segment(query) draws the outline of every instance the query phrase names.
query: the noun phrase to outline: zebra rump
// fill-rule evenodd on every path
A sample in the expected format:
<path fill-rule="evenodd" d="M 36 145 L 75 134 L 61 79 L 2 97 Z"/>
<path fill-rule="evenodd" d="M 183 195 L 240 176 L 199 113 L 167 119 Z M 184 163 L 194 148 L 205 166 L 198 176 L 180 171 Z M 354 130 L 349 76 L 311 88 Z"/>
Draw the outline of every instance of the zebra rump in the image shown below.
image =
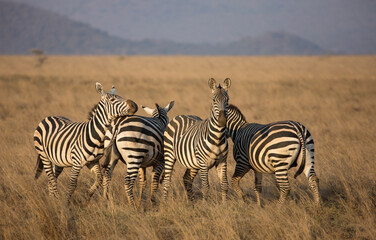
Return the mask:
<path fill-rule="evenodd" d="M 255 173 L 255 190 L 257 202 L 260 206 L 260 199 L 259 195 L 261 192 L 262 173 L 270 173 L 274 174 L 280 194 L 279 204 L 282 204 L 285 200 L 290 191 L 290 186 L 288 178 L 288 170 L 293 167 L 298 168 L 293 178 L 304 172 L 307 178 L 314 195 L 315 202 L 319 204 L 318 179 L 314 170 L 314 141 L 308 129 L 299 122 L 291 121 L 282 121 L 268 124 L 248 123 L 244 116 L 236 106 L 230 104 L 228 114 L 227 125 L 228 134 L 231 138 L 234 144 L 233 155 L 236 162 L 235 172 L 232 178 L 232 184 L 239 197 L 244 197 L 239 185 L 240 180 L 251 168 Z"/>

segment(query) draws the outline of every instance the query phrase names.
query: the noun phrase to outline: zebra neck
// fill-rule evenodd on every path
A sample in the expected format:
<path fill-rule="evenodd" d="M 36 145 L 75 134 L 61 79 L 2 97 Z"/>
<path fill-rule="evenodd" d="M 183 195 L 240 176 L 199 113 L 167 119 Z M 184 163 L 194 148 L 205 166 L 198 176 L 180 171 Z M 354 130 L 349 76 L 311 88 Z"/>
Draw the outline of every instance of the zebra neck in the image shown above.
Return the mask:
<path fill-rule="evenodd" d="M 91 131 L 91 133 L 95 135 L 95 137 L 98 141 L 103 142 L 104 140 L 105 134 L 107 130 L 111 123 L 110 119 L 109 119 L 105 110 L 104 111 L 104 106 L 102 100 L 98 105 L 94 115 L 89 121 L 88 126 L 89 124 L 89 131 Z"/>
<path fill-rule="evenodd" d="M 217 145 L 222 143 L 225 138 L 226 130 L 225 132 L 226 126 L 221 127 L 220 125 L 219 127 L 218 121 L 215 117 L 215 114 L 213 110 L 211 111 L 211 115 L 208 122 L 208 132 L 209 138 L 211 138 Z"/>
<path fill-rule="evenodd" d="M 161 125 L 161 129 L 164 131 L 167 126 L 168 122 L 168 120 L 169 120 L 167 116 L 160 116 L 160 117 L 159 119 L 161 124 L 159 125 Z"/>
<path fill-rule="evenodd" d="M 161 130 L 161 132 L 165 132 L 164 131 L 168 123 L 168 118 L 164 116 L 160 115 L 162 116 L 154 117 L 152 117 L 152 119 L 154 123 L 154 124 L 157 128 Z"/>
<path fill-rule="evenodd" d="M 238 132 L 248 123 L 244 121 L 235 122 L 228 119 L 228 121 L 226 125 L 227 129 L 228 132 L 231 137 L 232 141 L 235 142 L 238 135 Z"/>
<path fill-rule="evenodd" d="M 229 128 L 227 129 L 230 136 L 233 142 L 237 141 L 236 140 L 237 134 L 239 130 L 240 129 L 231 129 Z"/>
<path fill-rule="evenodd" d="M 210 115 L 209 122 L 210 122 L 215 125 L 216 125 L 217 128 L 225 128 L 225 125 L 224 127 L 220 127 L 218 121 L 217 116 L 216 118 L 215 113 L 213 107 L 212 108 Z"/>

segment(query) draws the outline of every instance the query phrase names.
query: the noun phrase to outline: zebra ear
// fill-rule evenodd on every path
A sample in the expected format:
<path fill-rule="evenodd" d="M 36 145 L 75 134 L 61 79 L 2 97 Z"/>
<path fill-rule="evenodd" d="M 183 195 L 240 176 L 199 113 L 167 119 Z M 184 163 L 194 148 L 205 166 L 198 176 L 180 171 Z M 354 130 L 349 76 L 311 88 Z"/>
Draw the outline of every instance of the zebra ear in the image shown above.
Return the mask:
<path fill-rule="evenodd" d="M 154 111 L 154 109 L 144 106 L 142 106 L 143 110 L 149 115 L 152 115 Z"/>
<path fill-rule="evenodd" d="M 174 105 L 174 101 L 172 101 L 164 108 L 166 112 L 169 112 L 172 108 Z"/>
<path fill-rule="evenodd" d="M 211 88 L 213 92 L 214 91 L 216 86 L 216 80 L 214 78 L 210 78 L 208 82 L 208 84 L 210 88 L 210 90 Z"/>
<path fill-rule="evenodd" d="M 103 96 L 107 93 L 103 90 L 103 86 L 98 82 L 96 84 L 96 89 L 99 94 L 101 94 L 101 96 Z"/>
<path fill-rule="evenodd" d="M 231 84 L 231 79 L 230 78 L 226 78 L 223 83 L 224 87 L 224 88 L 226 91 L 230 88 Z"/>

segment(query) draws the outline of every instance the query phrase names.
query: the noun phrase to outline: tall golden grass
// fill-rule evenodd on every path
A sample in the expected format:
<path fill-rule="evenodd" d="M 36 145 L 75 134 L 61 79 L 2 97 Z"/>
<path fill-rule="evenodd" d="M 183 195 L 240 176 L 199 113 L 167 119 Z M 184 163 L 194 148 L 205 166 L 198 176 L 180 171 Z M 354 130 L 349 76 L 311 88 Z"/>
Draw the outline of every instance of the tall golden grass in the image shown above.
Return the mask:
<path fill-rule="evenodd" d="M 66 56 L 50 56 L 42 66 L 36 67 L 36 59 L 30 56 L 0 56 L 0 239 L 348 239 L 373 239 L 376 235 L 376 165 L 374 159 L 376 155 L 376 56 L 260 57 L 196 57 L 176 56 L 172 57 Z M 153 106 L 155 102 L 163 105 L 172 100 L 177 101 L 169 114 L 170 118 L 180 114 L 191 114 L 206 118 L 210 110 L 210 91 L 206 82 L 211 76 L 222 82 L 227 76 L 233 80 L 229 91 L 230 103 L 238 105 L 249 122 L 266 123 L 281 120 L 296 120 L 308 127 L 315 140 L 316 171 L 320 180 L 320 191 L 323 203 L 321 208 L 315 208 L 307 181 L 302 174 L 295 180 L 291 178 L 292 190 L 288 201 L 282 209 L 277 207 L 278 194 L 270 175 L 264 177 L 262 200 L 263 208 L 256 207 L 253 189 L 253 174 L 247 174 L 240 183 L 247 196 L 248 202 L 238 201 L 230 188 L 228 203 L 221 203 L 220 199 L 218 179 L 214 170 L 210 171 L 211 197 L 206 201 L 200 199 L 200 180 L 197 176 L 194 183 L 194 192 L 199 198 L 193 205 L 188 203 L 184 194 L 182 182 L 183 168 L 177 164 L 172 180 L 172 197 L 167 203 L 154 206 L 143 200 L 138 209 L 132 209 L 127 203 L 123 185 L 126 167 L 120 162 L 113 174 L 111 202 L 104 199 L 96 193 L 87 207 L 80 204 L 94 178 L 86 168 L 82 170 L 78 180 L 78 186 L 73 196 L 74 202 L 70 207 L 66 207 L 63 201 L 48 197 L 46 174 L 34 182 L 36 155 L 33 144 L 33 133 L 40 120 L 49 115 L 61 115 L 76 121 L 86 121 L 88 111 L 100 100 L 95 90 L 95 81 L 101 82 L 108 91 L 114 84 L 119 95 L 133 100 L 140 105 Z M 59 178 L 59 190 L 65 192 L 69 181 L 69 168 Z M 232 176 L 235 164 L 230 150 L 228 161 L 228 178 Z M 140 109 L 138 114 L 145 115 Z"/>

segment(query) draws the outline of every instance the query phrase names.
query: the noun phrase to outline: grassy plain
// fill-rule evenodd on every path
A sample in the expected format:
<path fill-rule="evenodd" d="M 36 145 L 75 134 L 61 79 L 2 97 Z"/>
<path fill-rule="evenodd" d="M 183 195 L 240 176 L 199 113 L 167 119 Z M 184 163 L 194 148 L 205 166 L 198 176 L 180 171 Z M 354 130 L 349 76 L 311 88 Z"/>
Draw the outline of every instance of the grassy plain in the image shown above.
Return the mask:
<path fill-rule="evenodd" d="M 172 57 L 66 56 L 50 56 L 42 66 L 37 66 L 37 59 L 30 56 L 0 56 L 0 239 L 374 239 L 376 235 L 376 146 L 376 56 L 261 57 L 196 57 L 176 56 Z M 63 201 L 48 197 L 46 174 L 34 182 L 36 155 L 33 145 L 33 133 L 40 120 L 49 115 L 61 115 L 76 121 L 86 121 L 88 111 L 100 99 L 95 90 L 95 82 L 101 82 L 107 91 L 115 84 L 117 93 L 140 104 L 152 107 L 155 102 L 164 106 L 171 100 L 175 100 L 175 105 L 169 114 L 170 118 L 179 114 L 192 114 L 205 118 L 209 115 L 210 91 L 206 81 L 213 76 L 219 83 L 228 76 L 233 80 L 229 93 L 231 103 L 239 107 L 249 122 L 266 123 L 281 120 L 296 120 L 308 127 L 315 140 L 316 171 L 320 180 L 320 191 L 323 203 L 321 208 L 315 209 L 306 178 L 302 174 L 295 180 L 291 177 L 292 189 L 289 199 L 284 208 L 276 208 L 278 195 L 270 175 L 264 177 L 262 198 L 263 208 L 256 207 L 253 189 L 253 174 L 247 174 L 240 183 L 248 198 L 246 203 L 236 200 L 235 193 L 230 189 L 228 203 L 220 203 L 219 185 L 215 170 L 210 170 L 211 198 L 206 201 L 200 200 L 200 181 L 197 176 L 193 188 L 199 199 L 192 205 L 188 204 L 183 192 L 182 180 L 183 168 L 177 164 L 172 180 L 173 196 L 166 205 L 151 206 L 147 201 L 143 201 L 138 209 L 132 209 L 128 206 L 123 186 L 125 166 L 120 162 L 114 172 L 112 184 L 113 201 L 107 201 L 96 193 L 88 206 L 82 208 L 79 204 L 94 178 L 86 168 L 82 170 L 74 196 L 76 204 L 69 208 L 65 207 Z M 69 179 L 69 170 L 65 170 L 59 178 L 59 190 L 65 192 Z M 229 165 L 228 178 L 232 176 L 235 166 L 231 150 L 228 159 Z M 141 108 L 137 114 L 144 115 Z"/>

